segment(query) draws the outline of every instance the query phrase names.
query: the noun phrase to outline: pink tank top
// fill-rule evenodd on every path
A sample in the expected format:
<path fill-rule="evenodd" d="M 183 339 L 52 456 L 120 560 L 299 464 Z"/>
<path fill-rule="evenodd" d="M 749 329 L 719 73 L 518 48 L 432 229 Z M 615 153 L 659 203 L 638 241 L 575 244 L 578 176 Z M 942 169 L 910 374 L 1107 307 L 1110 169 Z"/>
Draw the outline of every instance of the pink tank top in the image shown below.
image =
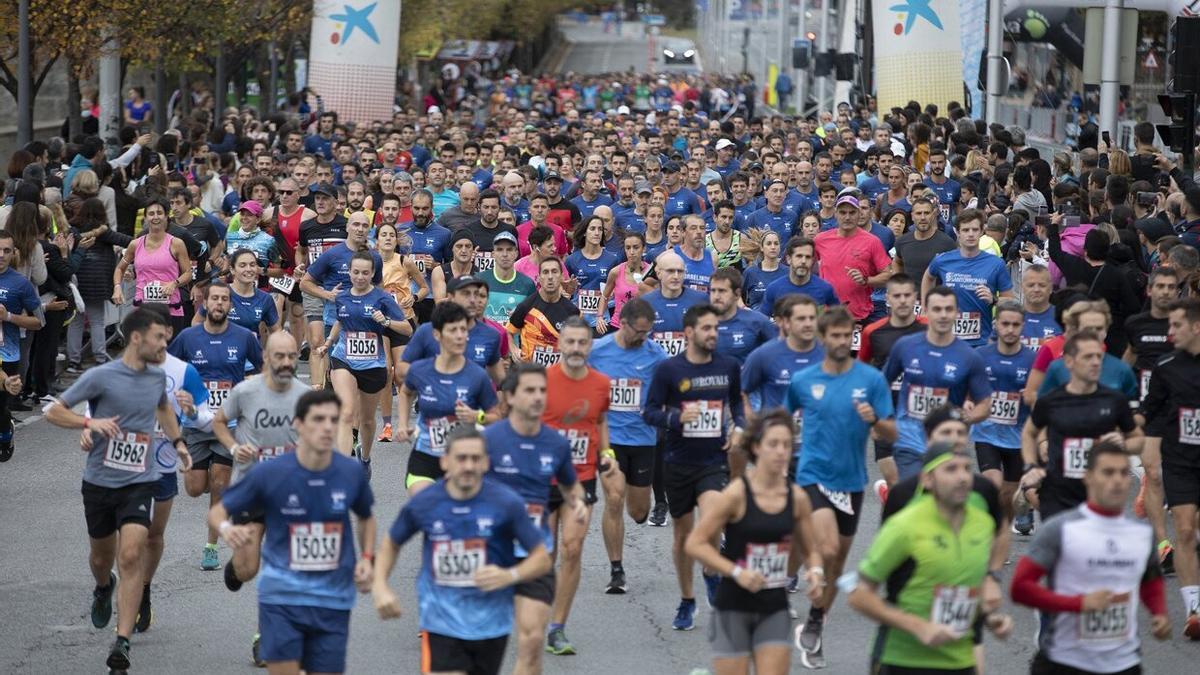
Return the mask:
<path fill-rule="evenodd" d="M 145 247 L 146 236 L 139 237 L 134 244 L 135 294 L 134 299 L 136 304 L 147 303 L 169 303 L 171 316 L 183 316 L 178 288 L 168 297 L 161 291 L 165 285 L 176 280 L 180 275 L 179 263 L 170 252 L 174 238 L 170 235 L 165 235 L 163 242 L 158 248 L 152 251 Z"/>
<path fill-rule="evenodd" d="M 639 295 L 638 284 L 630 282 L 626 275 L 628 262 L 619 265 L 616 269 L 617 274 L 614 286 L 613 294 L 614 306 L 610 320 L 610 325 L 618 328 L 621 309 L 626 302 Z M 649 267 L 649 263 L 642 261 L 642 273 Z"/>

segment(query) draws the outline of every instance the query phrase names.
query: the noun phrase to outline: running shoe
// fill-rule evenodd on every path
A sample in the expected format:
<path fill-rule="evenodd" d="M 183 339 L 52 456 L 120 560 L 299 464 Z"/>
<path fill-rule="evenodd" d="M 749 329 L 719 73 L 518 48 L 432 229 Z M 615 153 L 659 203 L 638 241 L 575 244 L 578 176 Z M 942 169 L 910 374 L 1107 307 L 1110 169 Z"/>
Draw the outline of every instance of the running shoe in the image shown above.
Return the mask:
<path fill-rule="evenodd" d="M 1133 510 L 1136 517 L 1140 519 L 1146 519 L 1147 515 L 1145 503 L 1147 480 L 1144 479 L 1140 481 L 1140 486 L 1133 505 Z"/>
<path fill-rule="evenodd" d="M 545 651 L 554 655 L 575 655 L 576 651 L 572 643 L 568 640 L 562 627 L 558 627 L 551 630 L 548 635 Z"/>
<path fill-rule="evenodd" d="M 718 574 L 711 574 L 702 573 L 703 580 L 706 588 L 706 599 L 709 607 L 712 608 L 715 606 L 717 591 L 722 577 Z"/>
<path fill-rule="evenodd" d="M 391 422 L 385 424 L 382 430 L 376 440 L 376 442 L 382 443 L 387 442 L 392 442 L 393 438 L 393 428 Z"/>
<path fill-rule="evenodd" d="M 306 340 L 302 345 L 300 349 L 299 358 L 300 361 L 305 362 L 309 361 L 310 353 L 311 349 L 309 344 Z M 259 667 L 265 667 L 264 665 Z"/>
<path fill-rule="evenodd" d="M 888 497 L 889 489 L 887 482 L 882 479 L 878 479 L 873 485 L 873 490 L 881 505 L 885 505 Z"/>
<path fill-rule="evenodd" d="M 656 527 L 665 527 L 668 513 L 668 505 L 664 502 L 659 502 L 654 505 L 651 515 L 649 517 L 649 524 Z"/>
<path fill-rule="evenodd" d="M 9 438 L 0 440 L 0 463 L 9 461 L 12 457 L 15 450 L 14 439 L 12 434 L 10 431 Z"/>
<path fill-rule="evenodd" d="M 797 628 L 795 639 L 796 647 L 800 650 L 802 654 L 820 653 L 822 645 L 823 619 L 817 619 L 810 615 L 804 623 Z"/>
<path fill-rule="evenodd" d="M 823 652 L 823 647 L 819 645 L 816 650 L 812 652 L 800 651 L 800 657 L 801 665 L 808 669 L 816 670 L 817 669 L 824 669 L 827 665 Z"/>
<path fill-rule="evenodd" d="M 626 577 L 624 571 L 618 571 L 612 571 L 610 581 L 606 589 L 606 594 L 626 594 Z"/>
<path fill-rule="evenodd" d="M 238 592 L 243 585 L 243 582 L 237 578 L 232 559 L 225 565 L 223 573 L 224 582 L 228 590 L 232 592 Z"/>
<path fill-rule="evenodd" d="M 1034 518 L 1032 510 L 1023 513 L 1014 518 L 1011 527 L 1013 532 L 1025 536 L 1031 535 L 1034 529 Z"/>
<path fill-rule="evenodd" d="M 674 630 L 689 631 L 694 629 L 694 618 L 696 610 L 696 604 L 694 599 L 690 600 L 682 600 L 677 609 L 677 612 L 672 626 Z"/>
<path fill-rule="evenodd" d="M 205 571 L 213 571 L 219 569 L 220 565 L 217 546 L 214 544 L 206 544 L 203 550 L 201 566 L 201 569 Z"/>
<path fill-rule="evenodd" d="M 93 592 L 93 601 L 91 611 L 91 619 L 94 627 L 103 628 L 108 625 L 112 615 L 112 600 L 116 587 L 117 579 L 114 573 L 110 572 L 109 583 L 105 588 L 96 587 Z"/>
<path fill-rule="evenodd" d="M 130 648 L 130 644 L 128 639 L 118 636 L 114 642 L 113 646 L 110 651 L 106 664 L 111 670 L 120 671 L 128 670 L 130 666 L 130 660 L 129 656 Z"/>
<path fill-rule="evenodd" d="M 150 586 L 145 584 L 134 627 L 134 633 L 142 633 L 149 629 L 153 621 L 153 612 L 151 602 Z"/>
<path fill-rule="evenodd" d="M 65 372 L 69 374 L 81 374 L 83 370 L 81 363 L 76 361 L 70 361 L 66 367 Z"/>
<path fill-rule="evenodd" d="M 261 635 L 257 632 L 252 639 L 252 660 L 255 667 L 260 668 L 267 668 L 267 663 L 261 656 L 260 651 Z"/>
<path fill-rule="evenodd" d="M 800 586 L 800 579 L 799 575 L 794 575 L 788 577 L 787 593 L 798 593 Z M 792 618 L 798 618 L 797 616 Z"/>
<path fill-rule="evenodd" d="M 1168 540 L 1164 540 L 1158 544 L 1158 551 L 1160 559 L 1160 567 L 1164 575 L 1171 575 L 1175 574 L 1173 549 Z"/>
<path fill-rule="evenodd" d="M 1183 635 L 1193 641 L 1200 641 L 1200 613 L 1193 611 L 1188 613 L 1185 624 Z"/>

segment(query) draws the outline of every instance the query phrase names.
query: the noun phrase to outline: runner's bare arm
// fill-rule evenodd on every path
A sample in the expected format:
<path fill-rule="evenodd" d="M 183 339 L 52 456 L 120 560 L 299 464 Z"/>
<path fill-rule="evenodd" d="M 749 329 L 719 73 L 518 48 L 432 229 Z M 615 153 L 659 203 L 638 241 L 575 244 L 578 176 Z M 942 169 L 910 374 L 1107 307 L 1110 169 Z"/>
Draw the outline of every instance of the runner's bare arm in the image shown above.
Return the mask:
<path fill-rule="evenodd" d="M 390 535 L 386 534 L 377 552 L 373 572 L 372 595 L 375 606 L 380 618 L 384 620 L 398 618 L 402 615 L 402 610 L 398 599 L 388 584 L 388 578 L 395 565 L 401 546 L 392 540 Z"/>

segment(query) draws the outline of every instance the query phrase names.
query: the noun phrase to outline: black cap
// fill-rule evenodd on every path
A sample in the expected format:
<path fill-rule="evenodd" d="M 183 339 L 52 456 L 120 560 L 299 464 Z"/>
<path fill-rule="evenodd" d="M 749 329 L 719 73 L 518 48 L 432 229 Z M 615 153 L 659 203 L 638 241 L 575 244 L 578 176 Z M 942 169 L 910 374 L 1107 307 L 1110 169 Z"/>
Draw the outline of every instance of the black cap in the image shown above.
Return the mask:
<path fill-rule="evenodd" d="M 556 180 L 563 183 L 563 179 L 559 173 L 555 171 L 548 171 L 543 178 L 543 182 L 552 180 Z"/>
<path fill-rule="evenodd" d="M 924 429 L 926 436 L 931 435 L 934 430 L 943 423 L 953 420 L 958 421 L 966 425 L 967 423 L 961 410 L 956 407 L 946 405 L 940 407 L 929 413 L 924 422 Z"/>
<path fill-rule="evenodd" d="M 677 173 L 681 171 L 679 164 L 673 161 L 669 161 L 662 165 L 662 173 Z"/>
<path fill-rule="evenodd" d="M 447 292 L 452 293 L 464 288 L 475 286 L 480 286 L 487 287 L 487 285 L 483 280 L 470 276 L 460 276 L 447 283 Z"/>
<path fill-rule="evenodd" d="M 1175 234 L 1174 229 L 1166 222 L 1156 217 L 1146 218 L 1135 221 L 1134 227 L 1146 237 L 1151 243 L 1155 243 L 1163 238 Z"/>
<path fill-rule="evenodd" d="M 466 227 L 460 227 L 452 231 L 449 243 L 451 248 L 459 241 L 464 239 L 470 241 L 474 244 L 474 239 L 472 235 Z"/>
<path fill-rule="evenodd" d="M 329 183 L 323 182 L 310 189 L 310 193 L 314 195 L 319 194 L 323 194 L 336 199 L 337 196 L 337 192 L 335 187 Z"/>

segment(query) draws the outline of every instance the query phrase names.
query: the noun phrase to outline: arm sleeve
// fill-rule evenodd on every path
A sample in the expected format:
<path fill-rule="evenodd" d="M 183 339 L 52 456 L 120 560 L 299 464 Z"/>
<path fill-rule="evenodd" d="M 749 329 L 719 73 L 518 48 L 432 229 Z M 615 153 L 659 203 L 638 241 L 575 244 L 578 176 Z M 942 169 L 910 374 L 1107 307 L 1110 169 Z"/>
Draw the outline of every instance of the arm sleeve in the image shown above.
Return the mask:
<path fill-rule="evenodd" d="M 91 400 L 97 394 L 97 388 L 95 382 L 98 377 L 95 370 L 85 370 L 78 380 L 73 384 L 64 392 L 58 396 L 59 400 L 68 408 L 72 408 L 82 402 Z"/>
<path fill-rule="evenodd" d="M 1038 350 L 1032 368 L 1037 371 L 1044 373 L 1048 371 L 1049 367 L 1054 360 L 1052 351 L 1048 345 L 1041 345 Z"/>
<path fill-rule="evenodd" d="M 1041 429 L 1046 427 L 1048 423 L 1047 414 L 1048 416 L 1048 405 L 1044 402 L 1045 398 L 1040 395 L 1030 413 L 1029 419 L 1037 428 Z"/>
<path fill-rule="evenodd" d="M 258 477 L 265 472 L 257 471 L 250 471 L 239 481 L 229 486 L 223 494 L 221 501 L 230 515 L 246 511 L 257 510 L 261 503 Z"/>
<path fill-rule="evenodd" d="M 1166 416 L 1168 392 L 1165 377 L 1162 373 L 1160 364 L 1152 370 L 1149 382 L 1147 395 L 1140 405 L 1140 410 L 1146 419 L 1145 432 L 1147 436 L 1161 437 L 1165 429 L 1165 425 L 1168 421 Z"/>
<path fill-rule="evenodd" d="M 1124 433 L 1130 433 L 1137 427 L 1133 413 L 1133 409 L 1129 406 L 1125 400 L 1120 400 L 1116 406 L 1118 413 L 1117 427 Z"/>
<path fill-rule="evenodd" d="M 871 337 L 877 328 L 879 324 L 872 324 L 864 328 L 860 337 L 860 345 L 857 357 L 861 362 L 869 364 L 871 363 L 872 350 L 871 345 Z"/>
<path fill-rule="evenodd" d="M 388 535 L 394 543 L 399 546 L 404 544 L 419 531 L 419 525 L 414 514 L 414 508 L 420 508 L 420 504 L 415 504 L 411 499 L 402 509 L 389 530 Z"/>
<path fill-rule="evenodd" d="M 648 389 L 646 403 L 643 413 L 643 418 L 649 425 L 665 429 L 670 429 L 670 411 L 666 408 L 669 394 L 670 367 L 662 363 L 655 372 Z"/>
<path fill-rule="evenodd" d="M 279 315 L 274 302 L 272 301 L 264 305 L 264 320 L 268 326 L 274 326 L 278 324 L 280 319 Z"/>
<path fill-rule="evenodd" d="M 1152 545 L 1148 555 L 1147 565 L 1141 581 L 1139 592 L 1140 598 L 1151 614 L 1156 616 L 1167 614 L 1167 607 L 1165 593 L 1165 582 L 1157 551 Z"/>
<path fill-rule="evenodd" d="M 1069 596 L 1057 593 L 1042 585 L 1040 581 L 1046 574 L 1047 568 L 1040 565 L 1028 556 L 1020 558 L 1013 576 L 1010 592 L 1013 602 L 1029 606 L 1044 612 L 1066 612 L 1077 613 L 1082 610 L 1082 595 Z"/>
<path fill-rule="evenodd" d="M 899 359 L 894 345 L 885 363 L 882 371 L 886 381 L 891 382 L 896 380 L 902 372 L 902 367 L 900 357 Z"/>

